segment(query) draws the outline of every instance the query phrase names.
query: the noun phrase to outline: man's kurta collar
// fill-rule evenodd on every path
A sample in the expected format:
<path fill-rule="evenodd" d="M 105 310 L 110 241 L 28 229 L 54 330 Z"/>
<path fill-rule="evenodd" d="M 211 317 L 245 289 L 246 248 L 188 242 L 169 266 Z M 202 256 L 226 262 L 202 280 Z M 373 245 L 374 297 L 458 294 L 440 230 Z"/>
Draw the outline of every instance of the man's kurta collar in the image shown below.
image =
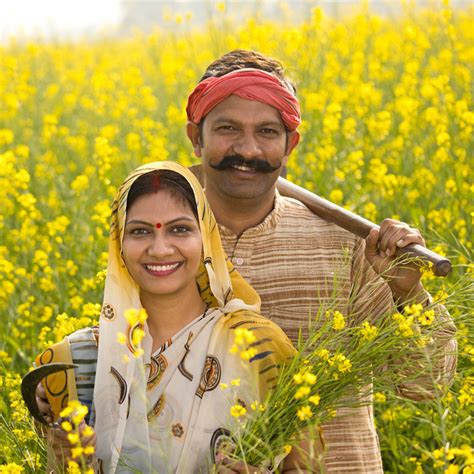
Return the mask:
<path fill-rule="evenodd" d="M 276 227 L 281 218 L 283 214 L 283 207 L 284 200 L 280 193 L 275 188 L 275 193 L 274 206 L 271 212 L 267 215 L 263 221 L 256 226 L 246 229 L 241 235 L 251 235 L 260 233 L 262 231 L 270 229 Z M 220 224 L 218 225 L 222 236 L 235 237 L 235 234 L 231 230 Z"/>

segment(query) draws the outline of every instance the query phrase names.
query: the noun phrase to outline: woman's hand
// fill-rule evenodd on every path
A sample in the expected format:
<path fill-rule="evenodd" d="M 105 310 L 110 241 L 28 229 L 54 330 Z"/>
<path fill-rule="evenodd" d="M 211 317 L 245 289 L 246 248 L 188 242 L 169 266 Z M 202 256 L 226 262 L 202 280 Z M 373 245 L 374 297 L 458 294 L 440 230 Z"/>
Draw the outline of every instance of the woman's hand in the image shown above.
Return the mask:
<path fill-rule="evenodd" d="M 79 434 L 79 439 L 80 443 L 71 443 L 69 435 L 73 432 L 67 432 L 63 429 L 58 427 L 48 429 L 48 443 L 55 457 L 57 462 L 66 464 L 69 461 L 74 459 L 73 456 L 72 449 L 81 446 L 83 448 L 96 446 L 96 435 L 86 423 L 82 421 L 78 428 Z M 85 457 L 90 461 L 91 457 L 86 455 Z"/>
<path fill-rule="evenodd" d="M 217 470 L 215 471 L 219 474 L 264 474 L 269 471 L 264 468 L 260 468 L 249 465 L 244 463 L 240 461 L 233 460 L 224 456 L 218 454 L 216 457 L 216 464 Z"/>
<path fill-rule="evenodd" d="M 322 437 L 319 429 L 311 434 L 306 430 L 300 434 L 302 438 L 299 443 L 295 446 L 285 458 L 279 468 L 278 472 L 290 474 L 314 473 L 327 473 L 323 457 L 325 449 Z M 219 474 L 268 474 L 272 472 L 265 468 L 252 466 L 229 458 L 223 453 L 218 453 L 216 457 L 216 472 Z"/>
<path fill-rule="evenodd" d="M 47 397 L 45 389 L 41 382 L 37 386 L 35 393 L 37 405 L 40 412 L 48 423 L 53 423 L 54 419 L 52 409 Z"/>

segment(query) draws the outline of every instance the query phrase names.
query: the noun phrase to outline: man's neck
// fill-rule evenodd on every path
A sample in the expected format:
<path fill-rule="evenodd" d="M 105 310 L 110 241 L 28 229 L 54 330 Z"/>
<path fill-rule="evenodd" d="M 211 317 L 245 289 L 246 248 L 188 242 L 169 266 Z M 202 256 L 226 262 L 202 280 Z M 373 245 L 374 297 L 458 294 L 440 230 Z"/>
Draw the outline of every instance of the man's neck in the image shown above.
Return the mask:
<path fill-rule="evenodd" d="M 238 237 L 246 230 L 256 226 L 264 220 L 273 209 L 275 196 L 274 192 L 267 196 L 256 199 L 235 199 L 223 197 L 206 190 L 206 196 L 217 221 L 221 225 L 230 230 Z"/>

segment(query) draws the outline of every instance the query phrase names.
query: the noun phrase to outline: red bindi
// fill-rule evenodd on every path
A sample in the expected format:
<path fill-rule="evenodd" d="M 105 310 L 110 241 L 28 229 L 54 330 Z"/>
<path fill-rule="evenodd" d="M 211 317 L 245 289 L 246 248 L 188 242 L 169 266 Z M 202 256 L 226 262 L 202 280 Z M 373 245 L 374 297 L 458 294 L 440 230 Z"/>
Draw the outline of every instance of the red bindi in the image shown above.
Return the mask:
<path fill-rule="evenodd" d="M 160 223 L 156 223 L 155 226 L 157 229 L 161 228 L 162 226 L 162 224 Z"/>

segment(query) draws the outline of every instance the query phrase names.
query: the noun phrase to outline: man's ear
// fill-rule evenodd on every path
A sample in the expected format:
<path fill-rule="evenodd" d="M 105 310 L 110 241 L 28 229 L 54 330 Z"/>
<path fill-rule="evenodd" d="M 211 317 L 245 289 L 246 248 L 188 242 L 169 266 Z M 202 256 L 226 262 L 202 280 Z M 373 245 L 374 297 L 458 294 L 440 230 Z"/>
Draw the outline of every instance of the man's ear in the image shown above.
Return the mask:
<path fill-rule="evenodd" d="M 296 130 L 288 132 L 287 139 L 286 156 L 288 157 L 299 142 L 300 138 L 300 133 Z"/>
<path fill-rule="evenodd" d="M 186 131 L 187 135 L 193 146 L 194 153 L 196 157 L 201 157 L 201 149 L 202 147 L 200 137 L 200 131 L 198 125 L 195 124 L 189 121 L 188 120 L 186 127 Z"/>

